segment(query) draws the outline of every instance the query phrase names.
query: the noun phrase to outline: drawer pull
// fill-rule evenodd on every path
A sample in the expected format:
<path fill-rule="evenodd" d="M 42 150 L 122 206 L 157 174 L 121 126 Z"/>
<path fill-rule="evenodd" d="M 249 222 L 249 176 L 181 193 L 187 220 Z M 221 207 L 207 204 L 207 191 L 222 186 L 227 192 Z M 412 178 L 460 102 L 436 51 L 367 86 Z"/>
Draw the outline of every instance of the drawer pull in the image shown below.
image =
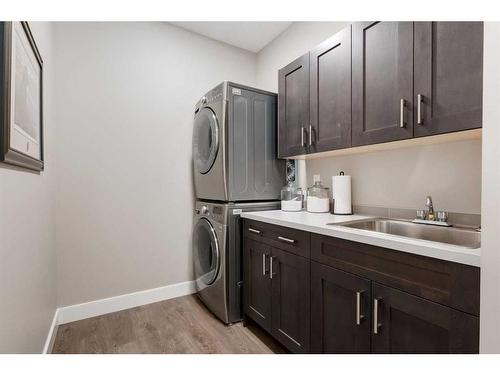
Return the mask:
<path fill-rule="evenodd" d="M 297 242 L 296 240 L 280 236 L 278 236 L 278 239 L 285 242 L 293 244 Z"/>
<path fill-rule="evenodd" d="M 256 234 L 260 234 L 263 233 L 259 230 L 251 228 L 248 228 L 248 231 Z"/>
<path fill-rule="evenodd" d="M 356 292 L 356 324 L 359 326 L 361 323 L 361 321 L 364 317 L 365 316 L 361 314 L 361 292 L 357 291 L 359 292 Z"/>

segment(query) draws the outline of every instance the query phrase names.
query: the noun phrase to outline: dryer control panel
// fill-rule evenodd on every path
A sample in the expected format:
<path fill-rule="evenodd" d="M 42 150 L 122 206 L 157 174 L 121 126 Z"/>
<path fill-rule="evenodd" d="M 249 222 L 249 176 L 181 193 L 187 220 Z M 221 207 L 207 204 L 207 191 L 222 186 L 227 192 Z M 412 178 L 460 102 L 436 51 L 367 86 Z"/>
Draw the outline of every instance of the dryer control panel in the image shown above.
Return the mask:
<path fill-rule="evenodd" d="M 224 84 L 221 84 L 216 87 L 204 95 L 201 100 L 201 104 L 208 104 L 216 101 L 220 101 L 224 99 L 223 98 Z"/>

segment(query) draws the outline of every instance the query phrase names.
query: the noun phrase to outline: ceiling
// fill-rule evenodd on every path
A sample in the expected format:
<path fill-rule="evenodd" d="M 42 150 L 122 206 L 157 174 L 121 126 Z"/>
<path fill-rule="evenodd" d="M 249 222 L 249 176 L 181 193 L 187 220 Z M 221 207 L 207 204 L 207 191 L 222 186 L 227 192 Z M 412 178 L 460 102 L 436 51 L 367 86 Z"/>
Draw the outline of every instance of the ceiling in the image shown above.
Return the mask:
<path fill-rule="evenodd" d="M 258 52 L 287 28 L 291 25 L 292 22 L 171 22 L 172 24 L 188 30 L 208 37 L 252 52 Z"/>

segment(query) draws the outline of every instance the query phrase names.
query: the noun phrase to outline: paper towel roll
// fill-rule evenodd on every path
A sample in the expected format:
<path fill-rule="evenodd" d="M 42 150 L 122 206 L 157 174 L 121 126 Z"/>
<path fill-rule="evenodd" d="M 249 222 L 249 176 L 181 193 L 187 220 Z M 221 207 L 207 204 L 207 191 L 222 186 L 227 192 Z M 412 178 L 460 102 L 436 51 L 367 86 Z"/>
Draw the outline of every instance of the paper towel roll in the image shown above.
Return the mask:
<path fill-rule="evenodd" d="M 351 176 L 347 176 L 342 172 L 337 176 L 332 176 L 332 194 L 334 201 L 334 214 L 352 214 L 352 207 L 351 184 Z"/>
<path fill-rule="evenodd" d="M 296 160 L 296 165 L 295 163 L 296 171 L 296 175 L 297 177 L 295 181 L 296 181 L 297 186 L 302 188 L 305 192 L 307 188 L 307 180 L 306 165 L 306 161 L 304 160 Z"/>

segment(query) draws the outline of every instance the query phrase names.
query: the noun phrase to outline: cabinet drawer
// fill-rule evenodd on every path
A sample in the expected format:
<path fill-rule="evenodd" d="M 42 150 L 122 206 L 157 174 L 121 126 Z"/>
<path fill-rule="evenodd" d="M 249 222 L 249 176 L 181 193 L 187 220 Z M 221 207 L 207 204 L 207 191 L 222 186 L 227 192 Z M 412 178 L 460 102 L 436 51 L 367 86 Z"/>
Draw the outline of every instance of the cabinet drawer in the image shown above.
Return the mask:
<path fill-rule="evenodd" d="M 246 219 L 245 218 L 243 226 L 243 232 L 245 237 L 265 243 L 279 249 L 290 252 L 303 257 L 308 258 L 310 257 L 310 233 L 294 229 Z"/>
<path fill-rule="evenodd" d="M 435 302 L 478 316 L 479 312 L 480 278 L 480 269 L 475 267 L 378 247 L 326 236 L 311 234 L 311 258 L 316 261 L 372 280 Z"/>

